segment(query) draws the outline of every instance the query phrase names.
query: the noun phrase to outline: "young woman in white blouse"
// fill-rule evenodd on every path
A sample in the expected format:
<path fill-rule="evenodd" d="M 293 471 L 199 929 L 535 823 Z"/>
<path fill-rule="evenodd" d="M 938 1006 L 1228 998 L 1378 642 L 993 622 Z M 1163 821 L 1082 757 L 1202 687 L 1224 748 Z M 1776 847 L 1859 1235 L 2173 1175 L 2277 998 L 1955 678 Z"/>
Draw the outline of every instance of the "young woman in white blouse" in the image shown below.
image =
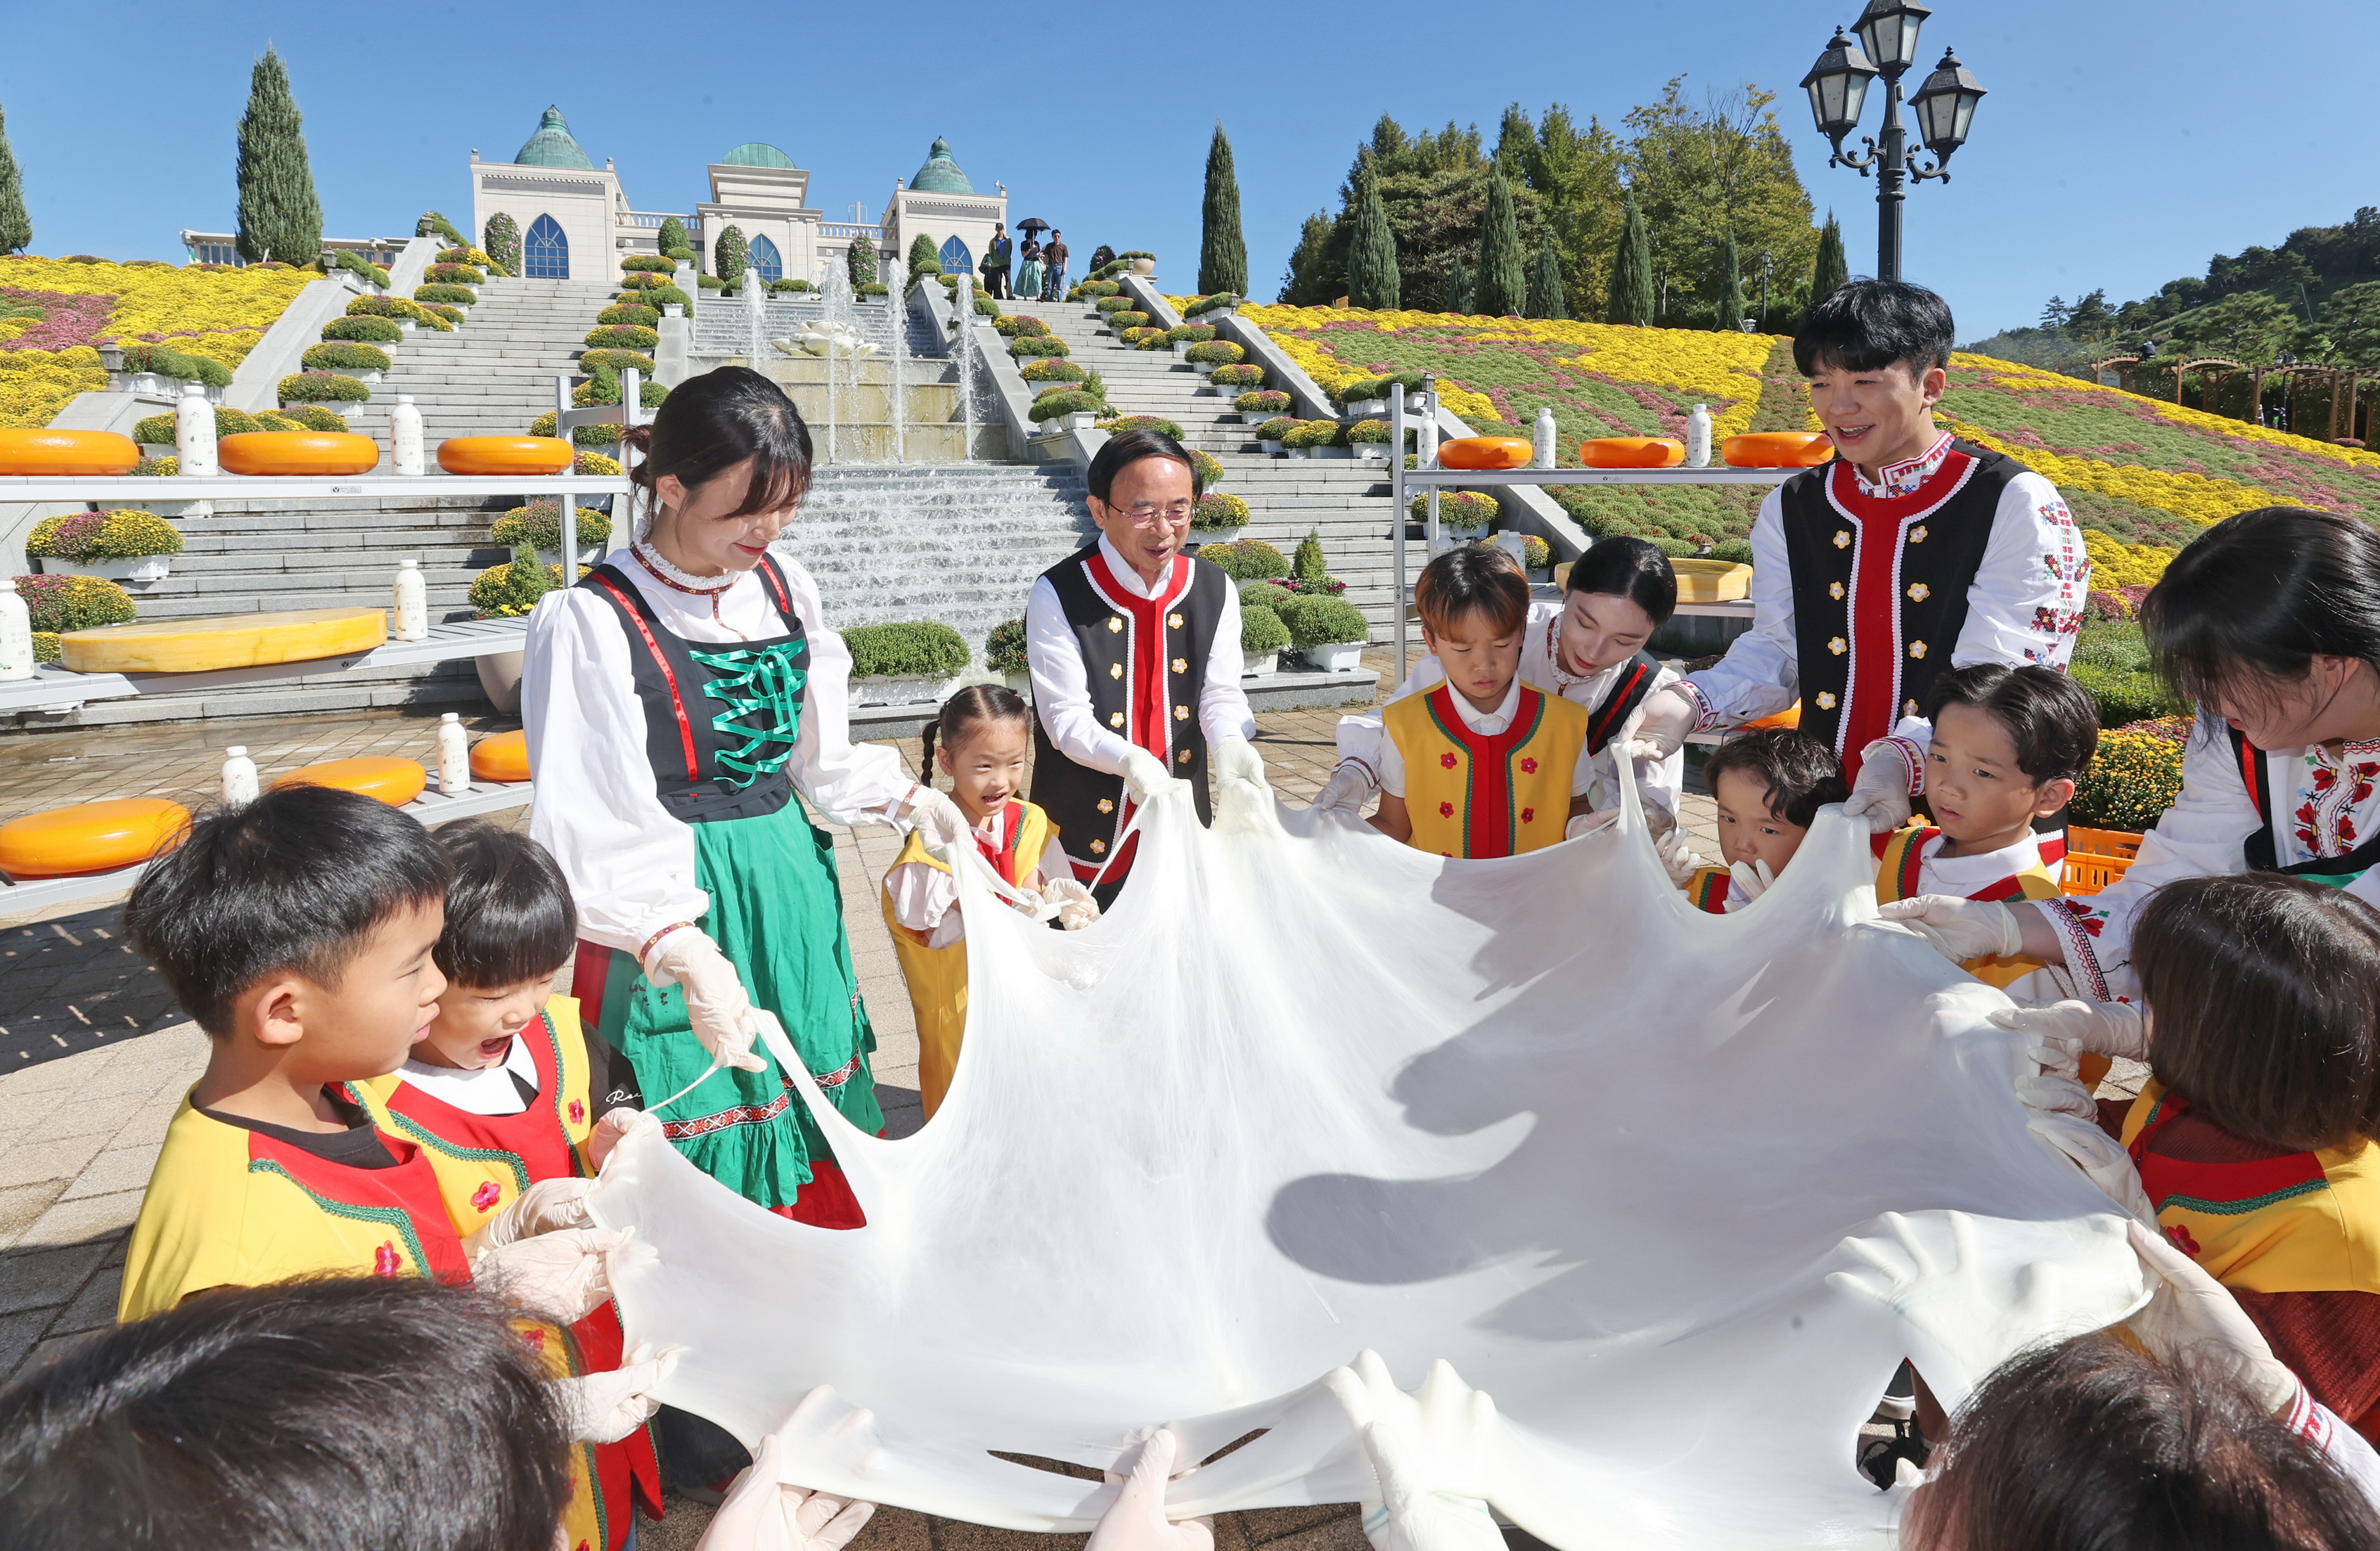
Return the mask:
<path fill-rule="evenodd" d="M 726 1185 L 782 1215 L 827 1226 L 856 1226 L 859 1208 L 786 1074 L 755 1043 L 754 1005 L 775 1012 L 813 1078 L 847 1119 L 871 1133 L 882 1124 L 868 1057 L 875 1043 L 850 959 L 831 842 L 806 808 L 836 824 L 910 820 L 952 843 L 968 828 L 945 796 L 912 782 L 892 748 L 851 744 L 847 718 L 848 650 L 823 621 L 817 586 L 800 565 L 770 551 L 811 477 L 811 438 L 795 405 L 761 373 L 730 366 L 690 380 L 672 392 L 650 426 L 628 432 L 640 448 L 638 537 L 573 587 L 547 594 L 530 618 L 522 703 L 538 794 L 530 831 L 561 863 L 579 909 L 575 983 L 583 1022 L 619 1052 L 678 1150 Z"/>

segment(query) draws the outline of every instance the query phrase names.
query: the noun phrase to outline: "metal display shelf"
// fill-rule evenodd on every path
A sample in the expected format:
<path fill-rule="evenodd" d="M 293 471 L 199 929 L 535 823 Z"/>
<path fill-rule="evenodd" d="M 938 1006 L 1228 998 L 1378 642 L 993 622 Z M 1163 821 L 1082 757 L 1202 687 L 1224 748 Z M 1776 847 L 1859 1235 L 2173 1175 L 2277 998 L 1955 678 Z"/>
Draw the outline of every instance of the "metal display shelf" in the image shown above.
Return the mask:
<path fill-rule="evenodd" d="M 146 872 L 148 862 L 104 872 L 73 877 L 13 879 L 0 874 L 0 915 L 46 909 L 127 891 Z M 399 809 L 428 826 L 520 806 L 534 801 L 534 782 L 473 784 L 468 792 L 450 799 L 432 787 Z"/>
<path fill-rule="evenodd" d="M 368 474 L 354 476 L 78 477 L 0 476 L 0 501 L 60 502 L 319 499 L 412 495 L 577 497 L 626 495 L 631 486 L 626 476 L 577 475 L 502 477 L 431 475 L 409 476 Z"/>
<path fill-rule="evenodd" d="M 1402 471 L 1403 484 L 1434 487 L 1475 485 L 1484 483 L 1557 485 L 1777 485 L 1802 469 L 1714 467 L 1700 468 L 1681 467 L 1658 469 L 1522 468 L 1484 470 L 1437 469 Z"/>
<path fill-rule="evenodd" d="M 68 710 L 92 700 L 248 685 L 278 679 L 328 675 L 359 670 L 486 656 L 523 649 L 528 621 L 519 619 L 458 621 L 431 625 L 426 640 L 391 641 L 364 652 L 274 663 L 188 672 L 80 673 L 48 664 L 39 666 L 32 679 L 0 683 L 0 714 Z"/>

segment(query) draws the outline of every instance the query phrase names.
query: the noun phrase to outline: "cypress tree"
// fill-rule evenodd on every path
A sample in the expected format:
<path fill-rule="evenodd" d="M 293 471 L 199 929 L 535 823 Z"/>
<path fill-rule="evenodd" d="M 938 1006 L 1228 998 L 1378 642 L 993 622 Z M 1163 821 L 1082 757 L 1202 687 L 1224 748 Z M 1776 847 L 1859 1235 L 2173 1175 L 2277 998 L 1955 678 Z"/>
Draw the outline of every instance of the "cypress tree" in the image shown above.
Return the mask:
<path fill-rule="evenodd" d="M 940 273 L 941 270 L 938 248 L 928 234 L 920 232 L 914 237 L 908 252 L 907 262 L 908 271 L 912 279 L 924 275 Z"/>
<path fill-rule="evenodd" d="M 677 249 L 690 249 L 688 236 L 683 224 L 675 215 L 665 217 L 657 234 L 657 250 L 665 256 Z"/>
<path fill-rule="evenodd" d="M 1731 227 L 1727 233 L 1719 257 L 1719 273 L 1716 276 L 1717 313 L 1713 326 L 1718 330 L 1731 332 L 1740 329 L 1746 306 L 1742 283 L 1740 255 Z"/>
<path fill-rule="evenodd" d="M 302 121 L 282 61 L 270 47 L 253 67 L 248 108 L 239 124 L 237 156 L 237 249 L 250 263 L 273 260 L 300 265 L 315 262 L 322 251 L 322 216 L 301 130 Z"/>
<path fill-rule="evenodd" d="M 0 111 L 0 254 L 21 252 L 30 247 L 31 236 L 31 225 L 23 198 L 20 172 L 6 134 L 5 111 Z"/>
<path fill-rule="evenodd" d="M 739 283 L 747 268 L 748 250 L 747 241 L 738 225 L 727 224 L 714 244 L 713 274 L 728 286 L 735 286 Z"/>
<path fill-rule="evenodd" d="M 1449 309 L 1455 313 L 1469 314 L 1475 310 L 1475 285 L 1473 272 L 1458 254 L 1450 261 L 1447 284 Z"/>
<path fill-rule="evenodd" d="M 1849 271 L 1839 222 L 1831 211 L 1822 230 L 1814 269 L 1810 300 L 1812 306 L 1831 294 L 1849 279 Z"/>
<path fill-rule="evenodd" d="M 1347 297 L 1351 307 L 1378 309 L 1398 309 L 1401 299 L 1401 273 L 1385 206 L 1368 180 L 1357 204 L 1355 223 L 1348 251 Z"/>
<path fill-rule="evenodd" d="M 1624 223 L 1616 249 L 1606 317 L 1608 323 L 1650 326 L 1654 323 L 1656 308 L 1649 235 L 1641 212 L 1633 198 L 1626 201 Z"/>
<path fill-rule="evenodd" d="M 1558 251 L 1549 233 L 1536 257 L 1530 272 L 1525 316 L 1541 319 L 1564 319 L 1568 317 L 1566 295 Z"/>
<path fill-rule="evenodd" d="M 1525 258 L 1521 243 L 1510 185 L 1500 169 L 1492 176 L 1481 248 L 1474 310 L 1491 316 L 1520 315 L 1526 302 Z"/>
<path fill-rule="evenodd" d="M 1202 217 L 1203 232 L 1197 286 L 1202 295 L 1223 293 L 1245 297 L 1247 287 L 1247 261 L 1241 219 L 1241 201 L 1231 145 L 1218 120 L 1210 144 L 1207 165 Z"/>

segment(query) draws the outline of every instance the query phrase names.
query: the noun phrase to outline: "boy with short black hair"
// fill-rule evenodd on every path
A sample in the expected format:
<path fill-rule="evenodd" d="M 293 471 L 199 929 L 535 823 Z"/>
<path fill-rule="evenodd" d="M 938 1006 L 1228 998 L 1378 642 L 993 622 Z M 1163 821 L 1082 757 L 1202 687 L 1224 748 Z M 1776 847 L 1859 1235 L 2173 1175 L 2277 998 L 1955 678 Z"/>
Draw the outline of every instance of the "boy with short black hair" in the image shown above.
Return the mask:
<path fill-rule="evenodd" d="M 1562 842 L 1571 815 L 1585 813 L 1593 769 L 1585 754 L 1591 718 L 1585 707 L 1522 682 L 1518 673 L 1531 596 L 1525 576 L 1501 548 L 1464 544 L 1432 558 L 1417 580 L 1414 596 L 1427 646 L 1447 675 L 1434 689 L 1393 701 L 1383 711 L 1379 807 L 1370 822 L 1382 832 L 1424 851 L 1471 858 L 1519 854 Z"/>
<path fill-rule="evenodd" d="M 1770 887 L 1798 850 L 1820 807 L 1846 800 L 1850 788 L 1833 754 L 1821 740 L 1794 729 L 1764 729 L 1731 738 L 1712 754 L 1705 767 L 1705 783 L 1714 799 L 1724 866 L 1698 869 L 1684 885 L 1691 902 L 1706 913 L 1722 914 L 1739 909 Z"/>

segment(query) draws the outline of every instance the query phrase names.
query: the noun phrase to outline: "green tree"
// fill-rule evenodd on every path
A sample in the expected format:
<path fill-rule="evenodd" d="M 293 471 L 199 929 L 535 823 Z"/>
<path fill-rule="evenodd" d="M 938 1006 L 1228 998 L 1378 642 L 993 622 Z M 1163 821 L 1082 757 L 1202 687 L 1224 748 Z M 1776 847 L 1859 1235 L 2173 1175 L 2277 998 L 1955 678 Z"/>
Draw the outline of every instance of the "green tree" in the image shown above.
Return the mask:
<path fill-rule="evenodd" d="M 1402 278 L 1394 242 L 1384 206 L 1377 191 L 1366 187 L 1357 207 L 1355 226 L 1347 259 L 1347 297 L 1352 307 L 1390 310 L 1400 307 Z"/>
<path fill-rule="evenodd" d="M 294 264 L 314 263 L 322 252 L 322 218 L 302 132 L 302 118 L 292 94 L 286 70 L 271 47 L 253 67 L 249 100 L 237 131 L 237 249 L 250 262 L 276 260 Z"/>
<path fill-rule="evenodd" d="M 2350 285 L 2334 292 L 2321 309 L 2322 332 L 2330 347 L 2327 357 L 2365 371 L 2380 368 L 2380 280 Z"/>
<path fill-rule="evenodd" d="M 1463 315 L 1475 312 L 1475 281 L 1469 265 L 1458 255 L 1450 261 L 1445 281 L 1447 298 L 1446 310 Z"/>
<path fill-rule="evenodd" d="M 1813 224 L 1811 204 L 1794 169 L 1790 148 L 1769 105 L 1774 95 L 1751 86 L 1706 96 L 1700 107 L 1685 101 L 1682 77 L 1669 81 L 1659 101 L 1631 111 L 1624 122 L 1633 134 L 1625 159 L 1630 190 L 1645 213 L 1650 236 L 1654 274 L 1677 279 L 1708 273 L 1711 254 L 1730 230 L 1751 250 L 1774 254 L 1779 268 L 1789 274 L 1805 273 L 1815 258 L 1818 235 Z"/>
<path fill-rule="evenodd" d="M 748 248 L 747 240 L 739 226 L 732 224 L 724 226 L 715 243 L 713 272 L 716 277 L 730 286 L 736 285 L 744 275 L 748 261 Z"/>
<path fill-rule="evenodd" d="M 1315 307 L 1328 301 L 1334 293 L 1327 289 L 1325 263 L 1334 224 L 1327 213 L 1318 211 L 1305 219 L 1299 241 L 1290 258 L 1277 298 L 1282 304 Z"/>
<path fill-rule="evenodd" d="M 1292 565 L 1292 576 L 1300 583 L 1319 587 L 1328 581 L 1327 558 L 1318 529 L 1311 529 L 1295 550 Z"/>
<path fill-rule="evenodd" d="M 1527 177 L 1530 160 L 1536 148 L 1536 131 L 1528 115 L 1517 101 L 1508 104 L 1500 119 L 1494 160 L 1497 167 L 1511 182 L 1521 183 Z"/>
<path fill-rule="evenodd" d="M 1745 302 L 1742 281 L 1742 265 L 1734 236 L 1730 230 L 1726 236 L 1718 255 L 1717 272 L 1714 277 L 1715 307 L 1714 327 L 1726 332 L 1739 329 L 1745 311 Z"/>
<path fill-rule="evenodd" d="M 1570 317 L 1560 256 L 1550 234 L 1539 249 L 1530 270 L 1525 316 L 1532 318 L 1564 319 Z"/>
<path fill-rule="evenodd" d="M 1452 264 L 1459 256 L 1467 273 L 1473 270 L 1485 234 L 1494 163 L 1483 152 L 1479 129 L 1449 123 L 1442 130 L 1408 135 L 1385 115 L 1357 154 L 1340 190 L 1341 206 L 1317 270 L 1321 276 L 1318 299 L 1327 300 L 1347 291 L 1347 253 L 1353 240 L 1359 193 L 1366 184 L 1378 193 L 1397 245 L 1402 306 L 1422 310 L 1447 309 Z M 1546 228 L 1545 201 L 1528 187 L 1512 184 L 1511 194 L 1524 256 L 1534 251 Z"/>
<path fill-rule="evenodd" d="M 22 252 L 30 245 L 32 229 L 23 197 L 20 171 L 6 134 L 5 110 L 0 110 L 0 254 Z"/>
<path fill-rule="evenodd" d="M 1241 200 L 1231 146 L 1219 119 L 1211 139 L 1207 164 L 1202 214 L 1202 240 L 1197 285 L 1201 295 L 1226 293 L 1244 297 L 1247 288 L 1247 261 L 1241 217 Z"/>
<path fill-rule="evenodd" d="M 1582 131 L 1563 105 L 1550 104 L 1539 119 L 1535 143 L 1526 160 L 1526 184 L 1545 206 L 1546 219 L 1560 253 L 1567 295 L 1583 314 L 1599 313 L 1608 292 L 1614 241 L 1623 221 L 1623 194 L 1619 175 L 1624 148 L 1614 135 L 1593 117 Z"/>
<path fill-rule="evenodd" d="M 1655 322 L 1655 293 L 1650 241 L 1643 213 L 1632 197 L 1625 204 L 1623 224 L 1613 260 L 1605 321 L 1611 323 L 1650 326 Z"/>
<path fill-rule="evenodd" d="M 2193 354 L 2231 359 L 2252 368 L 2270 365 L 2296 332 L 2296 320 L 2291 309 L 2261 291 L 2244 291 L 2172 320 L 2169 332 L 2173 340 Z"/>
<path fill-rule="evenodd" d="M 1482 237 L 1475 306 L 1476 311 L 1493 316 L 1519 316 L 1526 303 L 1526 264 L 1515 215 L 1511 185 L 1499 168 L 1491 174 L 1486 225 Z"/>
<path fill-rule="evenodd" d="M 657 235 L 657 249 L 663 254 L 681 249 L 690 249 L 691 246 L 685 225 L 675 215 L 664 218 Z"/>
<path fill-rule="evenodd" d="M 941 272 L 939 249 L 929 235 L 920 231 L 914 238 L 907 254 L 908 273 L 913 280 L 921 275 L 936 274 Z"/>
<path fill-rule="evenodd" d="M 1814 261 L 1810 298 L 1813 305 L 1830 295 L 1849 279 L 1849 270 L 1839 221 L 1830 210 L 1819 237 Z"/>

